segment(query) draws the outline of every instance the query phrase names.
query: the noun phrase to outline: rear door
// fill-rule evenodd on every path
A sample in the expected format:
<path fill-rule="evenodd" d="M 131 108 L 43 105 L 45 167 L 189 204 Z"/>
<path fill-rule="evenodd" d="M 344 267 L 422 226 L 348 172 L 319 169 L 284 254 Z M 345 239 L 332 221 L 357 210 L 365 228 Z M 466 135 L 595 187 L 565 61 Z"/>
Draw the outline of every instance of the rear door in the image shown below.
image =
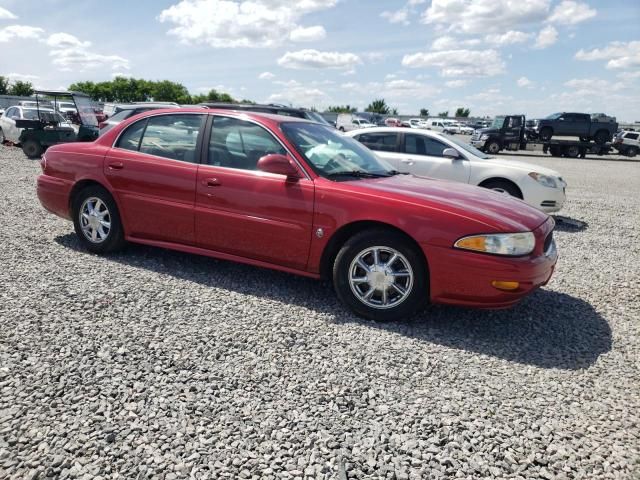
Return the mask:
<path fill-rule="evenodd" d="M 312 180 L 306 177 L 293 180 L 286 177 L 257 170 L 257 162 L 263 156 L 274 153 L 292 157 L 277 138 L 263 126 L 248 120 L 216 115 L 212 117 L 203 148 L 206 152 L 206 162 L 200 165 L 198 173 L 196 205 L 196 242 L 201 247 L 212 250 L 301 270 L 306 268 L 311 241 L 314 201 L 314 185 Z"/>
<path fill-rule="evenodd" d="M 164 114 L 145 118 L 134 123 L 125 129 L 105 158 L 104 172 L 118 199 L 127 228 L 127 236 L 185 244 L 193 244 L 195 240 L 194 212 L 195 192 L 199 152 L 205 114 Z"/>
<path fill-rule="evenodd" d="M 453 148 L 437 139 L 425 135 L 409 133 L 404 133 L 402 147 L 401 158 L 398 170 L 407 171 L 413 174 L 435 178 L 451 180 L 468 183 L 470 175 L 470 167 L 469 162 L 466 158 L 454 159 L 448 158 L 443 156 L 443 151 L 447 148 Z"/>

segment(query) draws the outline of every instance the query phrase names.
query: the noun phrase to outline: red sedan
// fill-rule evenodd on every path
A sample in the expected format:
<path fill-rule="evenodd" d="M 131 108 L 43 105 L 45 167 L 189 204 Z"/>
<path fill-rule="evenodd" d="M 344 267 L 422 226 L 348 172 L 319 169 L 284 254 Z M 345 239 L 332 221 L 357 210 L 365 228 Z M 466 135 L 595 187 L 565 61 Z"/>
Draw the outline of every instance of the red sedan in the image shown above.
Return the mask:
<path fill-rule="evenodd" d="M 414 313 L 428 302 L 494 308 L 508 307 L 549 280 L 557 259 L 552 233 L 555 224 L 549 216 L 512 197 L 477 187 L 399 173 L 356 141 L 320 124 L 288 117 L 220 110 L 176 109 L 150 111 L 126 120 L 93 143 L 60 144 L 50 148 L 41 162 L 43 173 L 38 179 L 38 198 L 47 210 L 72 221 L 81 243 L 92 253 L 117 251 L 128 241 L 267 267 L 315 278 L 331 278 L 340 299 L 359 315 L 380 321 L 399 319 Z"/>

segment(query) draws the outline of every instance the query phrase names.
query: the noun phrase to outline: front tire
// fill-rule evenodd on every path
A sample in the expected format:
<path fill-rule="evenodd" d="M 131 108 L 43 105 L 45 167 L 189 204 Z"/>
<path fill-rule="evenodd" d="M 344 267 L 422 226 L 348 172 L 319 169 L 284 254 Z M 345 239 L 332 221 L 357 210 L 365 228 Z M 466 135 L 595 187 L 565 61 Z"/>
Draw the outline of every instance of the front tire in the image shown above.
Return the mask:
<path fill-rule="evenodd" d="M 488 153 L 494 154 L 498 154 L 500 151 L 501 147 L 499 142 L 494 140 L 490 141 L 486 144 L 485 148 Z"/>
<path fill-rule="evenodd" d="M 522 199 L 523 197 L 521 192 L 519 188 L 514 184 L 508 181 L 502 180 L 490 180 L 479 186 L 489 189 L 502 193 L 505 193 L 516 198 Z"/>
<path fill-rule="evenodd" d="M 360 317 L 381 322 L 401 320 L 410 317 L 426 305 L 428 297 L 428 270 L 423 257 L 414 244 L 403 235 L 392 231 L 375 229 L 364 231 L 354 236 L 345 243 L 336 256 L 333 269 L 333 282 L 338 298 Z"/>
<path fill-rule="evenodd" d="M 43 146 L 41 145 L 39 141 L 30 138 L 25 140 L 22 144 L 22 148 L 25 155 L 30 159 L 35 159 L 40 158 L 44 150 Z"/>
<path fill-rule="evenodd" d="M 551 128 L 547 127 L 545 127 L 540 131 L 539 136 L 540 140 L 544 142 L 550 141 L 553 135 L 553 132 Z"/>
<path fill-rule="evenodd" d="M 73 198 L 72 212 L 75 231 L 83 247 L 92 253 L 101 254 L 117 251 L 124 246 L 124 233 L 118 209 L 110 193 L 101 186 L 94 185 L 83 189 Z"/>
<path fill-rule="evenodd" d="M 6 140 L 6 139 L 2 130 L 2 128 L 0 128 L 0 145 L 4 144 Z"/>

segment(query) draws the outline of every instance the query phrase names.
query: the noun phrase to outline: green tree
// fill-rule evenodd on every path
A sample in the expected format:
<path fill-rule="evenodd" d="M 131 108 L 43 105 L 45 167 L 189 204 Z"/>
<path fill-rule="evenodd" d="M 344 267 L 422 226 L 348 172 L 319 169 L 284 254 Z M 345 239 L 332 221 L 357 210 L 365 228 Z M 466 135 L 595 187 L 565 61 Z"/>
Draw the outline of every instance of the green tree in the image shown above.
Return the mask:
<path fill-rule="evenodd" d="M 389 106 L 385 103 L 387 102 L 383 99 L 376 99 L 368 105 L 368 107 L 364 110 L 367 112 L 382 114 L 389 114 L 390 110 Z"/>
<path fill-rule="evenodd" d="M 34 92 L 33 85 L 29 82 L 17 80 L 13 84 L 10 88 L 9 93 L 16 96 L 31 96 Z"/>
<path fill-rule="evenodd" d="M 394 107 L 393 109 L 392 107 L 389 113 L 392 115 L 397 116 L 398 114 L 398 109 Z"/>
<path fill-rule="evenodd" d="M 351 105 L 345 105 L 343 106 L 337 105 L 335 106 L 330 106 L 324 111 L 331 113 L 354 113 L 358 110 L 354 107 L 349 106 Z"/>
<path fill-rule="evenodd" d="M 425 108 L 421 108 L 420 111 L 420 117 L 428 117 L 429 115 L 429 110 Z"/>
<path fill-rule="evenodd" d="M 470 109 L 468 108 L 458 107 L 460 108 L 457 108 L 455 113 L 455 117 L 469 117 L 470 113 Z"/>
<path fill-rule="evenodd" d="M 179 83 L 164 80 L 157 82 L 145 82 L 149 84 L 147 85 L 138 84 L 138 92 L 143 95 L 148 91 L 149 97 L 154 99 L 156 101 L 161 101 L 183 103 L 191 103 L 191 97 L 186 87 Z"/>
<path fill-rule="evenodd" d="M 449 111 L 446 111 L 438 113 L 438 117 L 445 118 L 447 118 L 449 115 Z"/>
<path fill-rule="evenodd" d="M 10 84 L 9 79 L 3 76 L 0 76 L 0 95 L 8 95 L 10 90 Z"/>

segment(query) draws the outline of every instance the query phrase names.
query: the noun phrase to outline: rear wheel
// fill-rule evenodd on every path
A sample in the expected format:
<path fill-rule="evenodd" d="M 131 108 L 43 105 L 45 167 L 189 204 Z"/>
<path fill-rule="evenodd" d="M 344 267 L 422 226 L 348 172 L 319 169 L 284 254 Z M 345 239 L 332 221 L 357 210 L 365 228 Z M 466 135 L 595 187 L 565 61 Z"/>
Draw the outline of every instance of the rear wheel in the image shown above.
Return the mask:
<path fill-rule="evenodd" d="M 505 193 L 511 196 L 521 199 L 523 198 L 522 194 L 518 186 L 511 182 L 504 180 L 495 179 L 497 180 L 490 180 L 480 185 L 482 187 L 490 189 L 498 192 Z"/>
<path fill-rule="evenodd" d="M 552 138 L 553 134 L 552 128 L 546 127 L 540 131 L 539 137 L 541 141 L 548 141 Z"/>
<path fill-rule="evenodd" d="M 577 146 L 570 146 L 566 148 L 565 152 L 564 152 L 567 157 L 573 158 L 577 158 L 580 154 L 580 148 Z"/>
<path fill-rule="evenodd" d="M 4 143 L 6 139 L 3 132 L 1 128 L 0 129 L 0 145 Z"/>
<path fill-rule="evenodd" d="M 427 270 L 423 257 L 413 243 L 401 234 L 385 230 L 368 230 L 355 235 L 344 244 L 335 259 L 333 270 L 333 282 L 338 298 L 359 316 L 376 321 L 392 321 L 408 318 L 426 305 L 428 297 L 428 277 Z"/>
<path fill-rule="evenodd" d="M 601 130 L 595 133 L 594 140 L 597 144 L 602 145 L 606 143 L 610 138 L 610 133 L 605 130 Z"/>
<path fill-rule="evenodd" d="M 635 157 L 638 153 L 638 147 L 635 147 L 631 146 L 626 149 L 626 156 L 631 157 Z"/>
<path fill-rule="evenodd" d="M 39 141 L 30 138 L 22 142 L 22 148 L 24 153 L 28 158 L 33 159 L 41 157 L 44 150 L 42 146 Z"/>
<path fill-rule="evenodd" d="M 108 191 L 102 187 L 95 185 L 83 189 L 74 197 L 72 208 L 72 212 L 75 231 L 83 247 L 94 253 L 106 253 L 115 251 L 124 247 L 124 234 L 118 210 L 114 200 Z"/>

